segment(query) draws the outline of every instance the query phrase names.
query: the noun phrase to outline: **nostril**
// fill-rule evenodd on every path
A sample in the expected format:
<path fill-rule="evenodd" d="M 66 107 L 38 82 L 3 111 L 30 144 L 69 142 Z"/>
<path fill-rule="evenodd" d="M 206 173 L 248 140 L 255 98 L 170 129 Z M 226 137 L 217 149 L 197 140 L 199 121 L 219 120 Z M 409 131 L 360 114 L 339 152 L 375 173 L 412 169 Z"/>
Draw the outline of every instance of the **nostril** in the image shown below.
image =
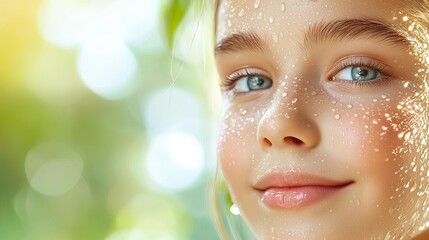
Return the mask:
<path fill-rule="evenodd" d="M 293 137 L 285 137 L 284 140 L 286 143 L 297 145 L 302 145 L 304 142 L 301 140 L 297 138 Z"/>
<path fill-rule="evenodd" d="M 271 147 L 272 145 L 271 141 L 266 138 L 265 139 L 264 137 L 263 142 L 266 146 Z"/>

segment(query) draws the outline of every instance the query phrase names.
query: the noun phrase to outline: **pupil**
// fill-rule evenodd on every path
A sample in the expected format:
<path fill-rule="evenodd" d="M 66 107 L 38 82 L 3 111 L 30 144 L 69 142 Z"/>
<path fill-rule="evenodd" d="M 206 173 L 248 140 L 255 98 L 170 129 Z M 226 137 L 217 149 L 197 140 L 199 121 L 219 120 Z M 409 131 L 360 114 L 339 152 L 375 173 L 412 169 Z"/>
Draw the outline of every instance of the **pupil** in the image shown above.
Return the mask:
<path fill-rule="evenodd" d="M 353 67 L 352 70 L 352 79 L 358 81 L 367 81 L 375 79 L 377 76 L 377 71 L 374 70 L 370 68 L 362 67 Z"/>
<path fill-rule="evenodd" d="M 249 88 L 252 89 L 257 88 L 263 85 L 263 80 L 260 78 L 256 76 L 252 76 L 251 78 L 250 76 L 249 83 Z"/>
<path fill-rule="evenodd" d="M 364 76 L 364 77 L 368 75 L 368 70 L 364 69 L 360 69 L 359 68 L 358 73 L 360 76 Z"/>

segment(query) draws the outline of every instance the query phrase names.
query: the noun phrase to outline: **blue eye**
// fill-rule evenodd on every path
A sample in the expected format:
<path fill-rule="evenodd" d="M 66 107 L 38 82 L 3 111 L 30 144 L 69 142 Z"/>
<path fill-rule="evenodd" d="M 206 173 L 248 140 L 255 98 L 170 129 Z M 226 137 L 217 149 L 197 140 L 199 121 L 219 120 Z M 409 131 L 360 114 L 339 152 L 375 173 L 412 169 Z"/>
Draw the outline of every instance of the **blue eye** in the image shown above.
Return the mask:
<path fill-rule="evenodd" d="M 248 75 L 250 76 L 245 76 L 238 79 L 235 86 L 235 91 L 238 92 L 247 92 L 261 90 L 270 88 L 272 85 L 273 81 L 269 78 L 258 75 Z"/>
<path fill-rule="evenodd" d="M 356 81 L 369 81 L 374 80 L 380 77 L 380 72 L 372 68 L 363 66 L 351 66 L 346 68 L 345 68 L 337 73 L 334 77 L 337 79 L 343 80 Z"/>

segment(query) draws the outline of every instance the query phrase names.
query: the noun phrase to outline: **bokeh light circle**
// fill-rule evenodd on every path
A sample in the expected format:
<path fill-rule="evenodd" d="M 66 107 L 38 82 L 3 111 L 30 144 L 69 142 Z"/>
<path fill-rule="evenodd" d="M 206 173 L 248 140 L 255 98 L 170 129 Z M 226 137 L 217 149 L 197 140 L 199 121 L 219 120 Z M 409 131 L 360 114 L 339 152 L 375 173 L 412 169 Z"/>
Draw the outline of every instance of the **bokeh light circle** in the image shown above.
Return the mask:
<path fill-rule="evenodd" d="M 89 40 L 83 45 L 78 58 L 78 72 L 86 86 L 95 93 L 107 99 L 119 99 L 127 96 L 132 87 L 132 80 L 137 68 L 137 61 L 134 55 L 127 45 L 122 40 L 111 35 L 107 35 L 105 36 L 97 36 Z"/>
<path fill-rule="evenodd" d="M 157 92 L 150 97 L 148 102 L 144 102 L 141 106 L 145 125 L 148 128 L 149 134 L 156 134 L 182 126 L 192 122 L 192 128 L 198 130 L 202 127 L 197 122 L 202 120 L 202 110 L 198 99 L 189 92 L 178 87 L 174 87 L 166 89 Z"/>
<path fill-rule="evenodd" d="M 59 196 L 71 190 L 78 182 L 81 177 L 83 169 L 83 162 L 77 153 L 65 145 L 57 143 L 44 143 L 37 146 L 28 152 L 25 161 L 25 169 L 27 178 L 32 188 L 41 193 L 50 196 Z"/>
<path fill-rule="evenodd" d="M 155 182 L 156 186 L 153 187 L 168 191 L 178 191 L 188 189 L 198 182 L 199 177 L 202 175 L 205 166 L 204 161 L 204 151 L 202 146 L 198 140 L 190 134 L 183 132 L 167 132 L 169 133 L 162 134 L 154 138 L 151 143 L 147 154 L 147 158 L 143 168 L 147 171 L 149 177 Z"/>
<path fill-rule="evenodd" d="M 114 233 L 107 237 L 106 240 L 146 240 L 150 239 L 146 237 L 141 230 L 137 229 L 132 229 L 128 230 L 121 230 Z"/>
<path fill-rule="evenodd" d="M 137 45 L 141 43 L 151 35 L 159 21 L 159 10 L 161 5 L 161 1 L 134 0 L 121 0 L 102 2 L 95 1 L 84 3 L 74 0 L 46 0 L 42 6 L 39 13 L 39 28 L 44 38 L 51 43 L 66 48 L 74 48 L 82 45 L 87 38 L 96 35 L 103 35 L 108 34 L 120 37 L 128 43 Z"/>

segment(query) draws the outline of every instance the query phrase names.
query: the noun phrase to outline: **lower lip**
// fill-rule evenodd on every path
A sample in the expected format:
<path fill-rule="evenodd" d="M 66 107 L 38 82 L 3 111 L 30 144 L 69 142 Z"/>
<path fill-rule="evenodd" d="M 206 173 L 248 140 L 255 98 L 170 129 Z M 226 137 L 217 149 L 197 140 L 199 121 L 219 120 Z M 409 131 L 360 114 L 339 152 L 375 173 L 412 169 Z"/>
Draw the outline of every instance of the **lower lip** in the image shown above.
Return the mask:
<path fill-rule="evenodd" d="M 286 188 L 288 187 L 280 188 L 270 188 L 262 192 L 262 202 L 270 208 L 277 209 L 287 209 L 298 208 L 308 206 L 317 203 L 330 196 L 334 194 L 349 185 L 342 185 L 340 186 L 306 186 L 296 187 Z"/>

